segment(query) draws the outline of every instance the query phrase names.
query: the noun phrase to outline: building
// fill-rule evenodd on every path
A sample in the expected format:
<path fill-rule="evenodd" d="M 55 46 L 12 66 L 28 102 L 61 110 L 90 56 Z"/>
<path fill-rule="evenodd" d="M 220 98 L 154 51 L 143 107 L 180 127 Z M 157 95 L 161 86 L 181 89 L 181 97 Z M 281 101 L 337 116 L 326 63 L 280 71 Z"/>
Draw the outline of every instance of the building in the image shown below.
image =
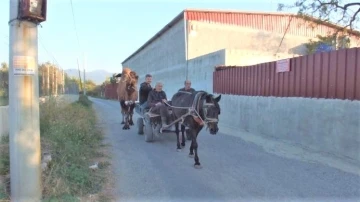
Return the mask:
<path fill-rule="evenodd" d="M 154 81 L 163 80 L 165 90 L 170 98 L 182 86 L 185 79 L 191 79 L 193 88 L 213 92 L 212 78 L 215 65 L 250 65 L 307 54 L 304 44 L 310 39 L 314 39 L 318 35 L 326 35 L 334 31 L 339 26 L 327 23 L 311 28 L 311 24 L 317 19 L 305 20 L 293 14 L 213 10 L 206 10 L 186 9 L 177 16 L 136 51 L 122 62 L 122 66 L 133 68 L 140 76 L 142 80 L 146 73 L 152 73 Z M 359 46 L 360 42 L 357 38 L 351 37 L 351 47 Z M 356 31 L 350 34 L 359 35 Z"/>

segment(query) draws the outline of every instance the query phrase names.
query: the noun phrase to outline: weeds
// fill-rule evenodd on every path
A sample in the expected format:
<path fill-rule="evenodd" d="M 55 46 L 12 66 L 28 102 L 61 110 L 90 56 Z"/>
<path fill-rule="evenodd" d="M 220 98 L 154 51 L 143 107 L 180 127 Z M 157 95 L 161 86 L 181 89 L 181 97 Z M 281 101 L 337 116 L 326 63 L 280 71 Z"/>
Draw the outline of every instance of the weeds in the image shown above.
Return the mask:
<path fill-rule="evenodd" d="M 44 196 L 61 198 L 65 197 L 67 201 L 72 201 L 66 196 L 82 196 L 89 193 L 93 194 L 100 191 L 105 180 L 103 174 L 99 171 L 92 172 L 88 167 L 95 162 L 90 161 L 99 154 L 98 149 L 102 142 L 103 137 L 100 130 L 96 128 L 96 119 L 95 112 L 90 107 L 92 103 L 86 96 L 80 95 L 79 100 L 73 104 L 67 105 L 58 105 L 54 107 L 57 103 L 51 100 L 43 104 L 45 106 L 41 108 L 41 126 L 42 138 L 48 140 L 49 148 L 51 148 L 53 157 L 53 162 L 45 174 L 43 185 L 44 189 L 43 194 Z"/>
<path fill-rule="evenodd" d="M 3 201 L 10 201 L 8 200 L 9 198 L 8 189 L 10 184 L 9 183 L 9 179 L 8 177 L 10 168 L 9 149 L 9 139 L 7 134 L 0 139 L 0 202 Z"/>
<path fill-rule="evenodd" d="M 8 105 L 8 97 L 6 97 L 0 96 L 0 106 L 4 106 Z"/>
<path fill-rule="evenodd" d="M 96 118 L 94 110 L 90 107 L 92 103 L 86 96 L 80 96 L 78 101 L 71 104 L 64 104 L 57 102 L 55 98 L 50 98 L 47 102 L 40 104 L 40 128 L 42 153 L 47 152 L 52 155 L 52 160 L 49 164 L 47 169 L 43 173 L 42 180 L 43 189 L 42 193 L 43 197 L 43 201 L 79 201 L 79 197 L 85 196 L 91 194 L 99 193 L 102 189 L 102 187 L 106 180 L 105 169 L 109 166 L 109 162 L 99 162 L 98 169 L 94 171 L 88 167 L 95 163 L 92 159 L 105 156 L 99 150 L 102 144 L 103 137 L 101 132 L 96 126 Z M 5 138 L 0 146 L 0 176 L 9 174 L 9 161 L 8 138 Z M 6 192 L 2 192 L 3 188 L 0 182 L 0 200 L 8 198 Z"/>

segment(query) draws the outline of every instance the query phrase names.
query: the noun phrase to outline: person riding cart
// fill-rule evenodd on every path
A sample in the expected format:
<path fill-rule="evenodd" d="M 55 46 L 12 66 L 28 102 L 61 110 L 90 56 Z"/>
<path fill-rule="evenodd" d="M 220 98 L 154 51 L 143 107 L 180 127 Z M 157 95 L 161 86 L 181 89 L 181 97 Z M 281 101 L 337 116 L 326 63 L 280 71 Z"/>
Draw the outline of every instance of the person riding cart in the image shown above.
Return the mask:
<path fill-rule="evenodd" d="M 181 92 L 180 91 L 190 92 L 191 93 L 195 92 L 195 89 L 191 88 L 191 81 L 190 80 L 186 80 L 184 83 L 184 88 L 181 88 L 177 91 Z"/>
<path fill-rule="evenodd" d="M 162 126 L 162 128 L 166 128 L 168 127 L 167 123 L 168 119 L 168 108 L 166 104 L 165 103 L 167 102 L 167 98 L 166 93 L 162 90 L 163 86 L 164 85 L 160 82 L 157 82 L 155 87 L 156 88 L 151 91 L 150 91 L 147 102 L 150 107 L 151 107 L 150 111 L 153 113 L 160 114 L 161 118 Z"/>
<path fill-rule="evenodd" d="M 191 88 L 191 81 L 189 80 L 185 80 L 184 85 L 184 87 L 179 89 L 178 92 L 186 92 L 191 93 L 195 92 L 195 89 L 193 88 Z M 181 132 L 183 136 L 185 132 L 185 126 L 181 124 Z M 189 137 L 188 139 L 190 139 Z"/>
<path fill-rule="evenodd" d="M 140 108 L 143 113 L 144 109 L 148 108 L 148 104 L 147 101 L 149 93 L 153 90 L 151 86 L 152 79 L 152 75 L 148 74 L 146 74 L 145 78 L 145 82 L 141 83 L 139 91 L 139 100 Z"/>

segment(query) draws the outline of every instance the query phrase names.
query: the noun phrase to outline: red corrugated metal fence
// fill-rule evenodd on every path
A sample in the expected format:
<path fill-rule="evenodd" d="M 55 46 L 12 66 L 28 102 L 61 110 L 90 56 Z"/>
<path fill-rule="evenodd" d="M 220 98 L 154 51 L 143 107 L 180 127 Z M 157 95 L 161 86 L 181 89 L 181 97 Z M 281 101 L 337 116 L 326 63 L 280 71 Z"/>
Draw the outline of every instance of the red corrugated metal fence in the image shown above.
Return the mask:
<path fill-rule="evenodd" d="M 105 98 L 108 99 L 117 99 L 117 94 L 116 90 L 117 88 L 117 84 L 107 84 L 105 87 Z"/>
<path fill-rule="evenodd" d="M 290 71 L 276 73 L 276 61 L 251 66 L 241 67 L 218 67 L 213 75 L 214 81 L 214 92 L 221 94 L 231 94 L 238 95 L 261 96 L 292 97 L 326 98 L 337 99 L 360 100 L 360 48 L 354 48 L 350 49 L 346 49 L 324 53 L 319 53 L 290 59 Z"/>

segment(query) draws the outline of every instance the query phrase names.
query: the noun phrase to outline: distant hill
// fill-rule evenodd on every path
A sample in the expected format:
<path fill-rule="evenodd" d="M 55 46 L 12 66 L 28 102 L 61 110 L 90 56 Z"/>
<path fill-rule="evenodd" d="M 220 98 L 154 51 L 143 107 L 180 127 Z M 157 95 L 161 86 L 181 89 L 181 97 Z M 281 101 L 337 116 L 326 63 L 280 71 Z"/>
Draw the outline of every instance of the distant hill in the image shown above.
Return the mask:
<path fill-rule="evenodd" d="M 94 82 L 99 85 L 100 84 L 101 84 L 105 81 L 107 77 L 110 77 L 113 73 L 108 72 L 104 70 L 95 70 L 87 72 L 86 73 L 86 79 L 92 80 Z M 65 71 L 69 77 L 74 77 L 78 78 L 79 74 L 77 69 L 67 69 Z M 81 77 L 83 80 L 83 71 L 81 71 Z"/>

